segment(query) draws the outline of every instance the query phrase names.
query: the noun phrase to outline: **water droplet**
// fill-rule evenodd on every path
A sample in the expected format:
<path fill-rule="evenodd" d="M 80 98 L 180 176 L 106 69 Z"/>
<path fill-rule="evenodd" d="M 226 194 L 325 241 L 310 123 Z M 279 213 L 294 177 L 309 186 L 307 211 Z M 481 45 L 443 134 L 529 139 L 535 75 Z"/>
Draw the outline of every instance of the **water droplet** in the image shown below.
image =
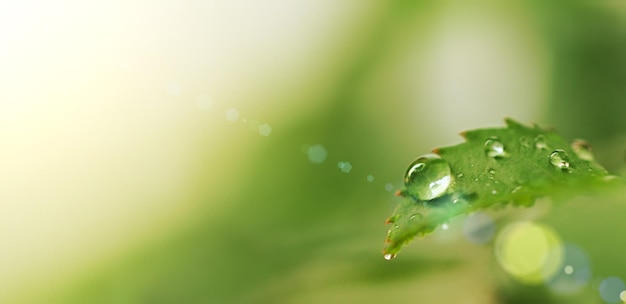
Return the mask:
<path fill-rule="evenodd" d="M 352 165 L 348 162 L 345 162 L 342 161 L 338 162 L 338 167 L 341 171 L 345 173 L 349 173 L 352 169 Z"/>
<path fill-rule="evenodd" d="M 490 168 L 488 171 L 488 173 L 492 175 L 496 173 L 495 169 Z"/>
<path fill-rule="evenodd" d="M 385 254 L 384 255 L 384 259 L 389 261 L 395 258 L 396 256 L 395 254 L 387 253 Z"/>
<path fill-rule="evenodd" d="M 463 173 L 459 173 L 458 175 L 457 173 L 457 178 L 461 178 L 465 175 Z"/>
<path fill-rule="evenodd" d="M 526 137 L 520 137 L 519 140 L 521 146 L 524 147 L 528 147 L 530 146 L 530 142 L 528 138 Z"/>
<path fill-rule="evenodd" d="M 307 152 L 308 157 L 311 162 L 318 164 L 320 164 L 324 162 L 328 154 L 326 149 L 322 145 L 318 144 L 308 147 Z"/>
<path fill-rule="evenodd" d="M 547 149 L 547 143 L 545 137 L 542 135 L 539 135 L 534 138 L 535 143 L 535 147 L 538 149 L 543 150 Z"/>
<path fill-rule="evenodd" d="M 389 183 L 388 182 L 385 186 L 385 190 L 390 192 L 393 191 L 394 187 L 393 184 Z"/>
<path fill-rule="evenodd" d="M 569 168 L 569 157 L 565 151 L 561 149 L 557 149 L 550 154 L 549 158 L 549 162 L 554 166 L 560 169 L 561 169 L 565 170 Z"/>
<path fill-rule="evenodd" d="M 577 156 L 582 159 L 588 161 L 593 161 L 594 157 L 592 153 L 591 146 L 586 141 L 579 139 L 572 141 L 571 147 Z"/>
<path fill-rule="evenodd" d="M 511 190 L 511 193 L 515 193 L 519 191 L 522 187 L 523 186 L 517 186 Z"/>
<path fill-rule="evenodd" d="M 408 220 L 411 221 L 417 218 L 421 218 L 420 219 L 423 217 L 422 214 L 418 213 L 411 215 Z"/>
<path fill-rule="evenodd" d="M 269 136 L 272 131 L 272 129 L 270 125 L 266 123 L 258 126 L 258 129 L 259 135 L 264 136 Z"/>
<path fill-rule="evenodd" d="M 440 197 L 445 194 L 451 182 L 452 178 L 449 164 L 437 155 L 433 154 L 428 154 L 420 157 L 411 163 L 405 175 L 405 184 L 408 194 L 422 200 L 429 200 Z"/>
<path fill-rule="evenodd" d="M 505 151 L 504 146 L 498 137 L 490 137 L 484 141 L 484 149 L 487 156 L 497 158 L 507 157 L 507 153 Z"/>
<path fill-rule="evenodd" d="M 366 179 L 367 179 L 368 182 L 373 182 L 374 180 L 374 176 L 370 174 L 371 175 L 368 175 Z"/>
<path fill-rule="evenodd" d="M 237 109 L 233 108 L 231 108 L 226 111 L 226 118 L 228 121 L 235 122 L 237 121 L 239 117 L 239 113 Z"/>
<path fill-rule="evenodd" d="M 442 227 L 443 230 L 448 230 L 449 228 L 449 224 L 446 222 L 444 222 L 441 227 Z"/>
<path fill-rule="evenodd" d="M 491 191 L 491 194 L 495 195 L 496 193 L 497 195 L 497 189 L 496 191 L 495 189 Z"/>

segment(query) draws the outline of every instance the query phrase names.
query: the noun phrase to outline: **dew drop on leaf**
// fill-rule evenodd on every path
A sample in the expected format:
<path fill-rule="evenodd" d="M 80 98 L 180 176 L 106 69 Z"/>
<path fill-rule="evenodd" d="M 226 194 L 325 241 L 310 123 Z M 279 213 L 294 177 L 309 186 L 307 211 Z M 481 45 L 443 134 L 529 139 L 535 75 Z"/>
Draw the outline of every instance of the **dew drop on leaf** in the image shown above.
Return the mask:
<path fill-rule="evenodd" d="M 391 259 L 395 258 L 396 255 L 395 254 L 387 253 L 388 254 L 384 254 L 384 259 L 390 261 L 388 260 L 393 260 Z"/>
<path fill-rule="evenodd" d="M 593 161 L 594 157 L 591 151 L 591 146 L 586 141 L 579 139 L 572 141 L 571 147 L 578 157 L 584 160 L 589 161 Z"/>
<path fill-rule="evenodd" d="M 440 197 L 445 194 L 452 180 L 451 172 L 449 164 L 439 156 L 434 154 L 426 154 L 413 161 L 406 172 L 404 181 L 408 194 L 422 200 L 429 200 Z"/>
<path fill-rule="evenodd" d="M 557 149 L 550 154 L 549 159 L 550 164 L 551 164 L 555 167 L 561 169 L 568 169 L 570 164 L 569 163 L 569 157 L 565 151 L 561 149 Z"/>
<path fill-rule="evenodd" d="M 422 214 L 418 213 L 411 215 L 408 220 L 411 221 L 417 218 L 421 218 L 423 217 Z"/>
<path fill-rule="evenodd" d="M 487 156 L 496 158 L 500 157 L 500 158 L 504 157 L 508 156 L 507 155 L 504 149 L 504 146 L 498 137 L 490 137 L 485 140 L 484 145 L 484 149 Z"/>
<path fill-rule="evenodd" d="M 539 135 L 534 138 L 535 146 L 538 149 L 543 150 L 547 149 L 547 143 L 545 137 L 542 135 Z"/>
<path fill-rule="evenodd" d="M 517 186 L 511 190 L 511 193 L 515 193 L 519 191 L 521 188 L 522 190 L 522 186 L 518 186 L 520 185 Z"/>

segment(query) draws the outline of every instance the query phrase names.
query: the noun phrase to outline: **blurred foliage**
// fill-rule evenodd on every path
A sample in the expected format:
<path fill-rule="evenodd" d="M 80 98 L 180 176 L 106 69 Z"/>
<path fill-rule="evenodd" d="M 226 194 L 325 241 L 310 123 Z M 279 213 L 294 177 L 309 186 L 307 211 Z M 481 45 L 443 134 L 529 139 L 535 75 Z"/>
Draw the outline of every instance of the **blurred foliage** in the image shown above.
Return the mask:
<path fill-rule="evenodd" d="M 387 2 L 372 19 L 359 20 L 360 34 L 335 43 L 337 58 L 333 58 L 316 72 L 336 80 L 331 87 L 312 96 L 291 95 L 293 101 L 324 102 L 325 106 L 274 131 L 265 141 L 255 140 L 253 157 L 240 160 L 244 169 L 229 176 L 227 188 L 209 184 L 215 191 L 206 197 L 207 204 L 216 201 L 228 207 L 216 214 L 200 211 L 185 230 L 92 269 L 75 283 L 20 295 L 17 302 L 86 303 L 371 303 L 416 301 L 447 303 L 515 303 L 599 302 L 595 284 L 570 299 L 554 295 L 543 286 L 525 286 L 511 281 L 494 262 L 491 244 L 476 246 L 459 238 L 448 240 L 439 234 L 406 248 L 402 257 L 389 264 L 380 255 L 380 241 L 384 236 L 383 221 L 395 202 L 390 192 L 384 191 L 387 181 L 399 186 L 406 165 L 416 156 L 430 149 L 422 139 L 439 136 L 436 126 L 420 124 L 420 120 L 405 103 L 394 102 L 407 97 L 397 90 L 404 74 L 386 71 L 387 65 L 404 58 L 396 53 L 406 35 L 410 21 L 443 11 L 449 5 L 425 1 L 398 0 Z M 566 138 L 584 137 L 593 143 L 599 162 L 613 172 L 621 170 L 626 126 L 626 85 L 626 32 L 624 10 L 614 11 L 611 4 L 600 2 L 535 1 L 524 6 L 541 26 L 541 34 L 551 57 L 551 91 L 543 120 L 552 122 Z M 542 214 L 526 210 L 506 210 L 507 221 L 523 218 L 539 218 L 552 225 L 568 241 L 577 243 L 588 251 L 597 276 L 616 275 L 626 278 L 626 268 L 623 258 L 624 245 L 615 237 L 626 232 L 622 217 L 625 206 L 622 192 L 608 193 L 561 204 Z M 328 159 L 321 165 L 311 164 L 301 150 L 302 144 L 323 144 L 329 151 Z M 336 161 L 350 160 L 354 167 L 349 176 L 336 169 Z M 224 138 L 242 138 L 248 134 L 236 129 L 223 129 Z M 377 178 L 370 184 L 364 178 L 371 173 Z M 311 84 L 320 76 L 312 71 Z"/>

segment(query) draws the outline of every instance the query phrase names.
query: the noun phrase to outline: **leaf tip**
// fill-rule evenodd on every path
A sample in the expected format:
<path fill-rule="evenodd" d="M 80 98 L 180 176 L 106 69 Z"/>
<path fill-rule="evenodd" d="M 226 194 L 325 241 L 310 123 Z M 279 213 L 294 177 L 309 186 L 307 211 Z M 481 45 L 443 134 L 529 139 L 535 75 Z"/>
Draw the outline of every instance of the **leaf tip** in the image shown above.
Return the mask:
<path fill-rule="evenodd" d="M 505 124 L 509 127 L 514 127 L 523 126 L 522 124 L 508 116 L 504 118 L 504 120 Z"/>

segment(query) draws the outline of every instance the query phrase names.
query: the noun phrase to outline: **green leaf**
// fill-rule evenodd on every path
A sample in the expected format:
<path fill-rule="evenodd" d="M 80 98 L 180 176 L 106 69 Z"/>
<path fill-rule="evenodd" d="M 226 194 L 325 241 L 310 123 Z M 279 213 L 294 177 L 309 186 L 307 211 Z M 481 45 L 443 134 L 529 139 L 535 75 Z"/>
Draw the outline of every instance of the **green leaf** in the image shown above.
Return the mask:
<path fill-rule="evenodd" d="M 462 133 L 466 141 L 458 145 L 432 150 L 450 166 L 450 183 L 446 190 L 435 198 L 428 200 L 418 198 L 420 192 L 414 188 L 421 185 L 411 184 L 397 194 L 403 198 L 401 202 L 386 223 L 392 225 L 388 231 L 383 252 L 386 259 L 392 259 L 403 246 L 416 236 L 423 236 L 455 216 L 491 207 L 509 204 L 523 206 L 531 206 L 537 197 L 548 196 L 561 199 L 591 191 L 606 183 L 607 171 L 595 162 L 588 146 L 582 141 L 575 141 L 571 144 L 552 130 L 545 130 L 538 127 L 528 127 L 510 119 L 506 119 L 507 128 L 497 128 L 479 129 Z M 414 181 L 423 183 L 437 174 L 424 171 L 423 179 Z M 437 186 L 431 182 L 428 187 L 432 188 Z M 434 166 L 442 166 L 437 162 Z"/>

